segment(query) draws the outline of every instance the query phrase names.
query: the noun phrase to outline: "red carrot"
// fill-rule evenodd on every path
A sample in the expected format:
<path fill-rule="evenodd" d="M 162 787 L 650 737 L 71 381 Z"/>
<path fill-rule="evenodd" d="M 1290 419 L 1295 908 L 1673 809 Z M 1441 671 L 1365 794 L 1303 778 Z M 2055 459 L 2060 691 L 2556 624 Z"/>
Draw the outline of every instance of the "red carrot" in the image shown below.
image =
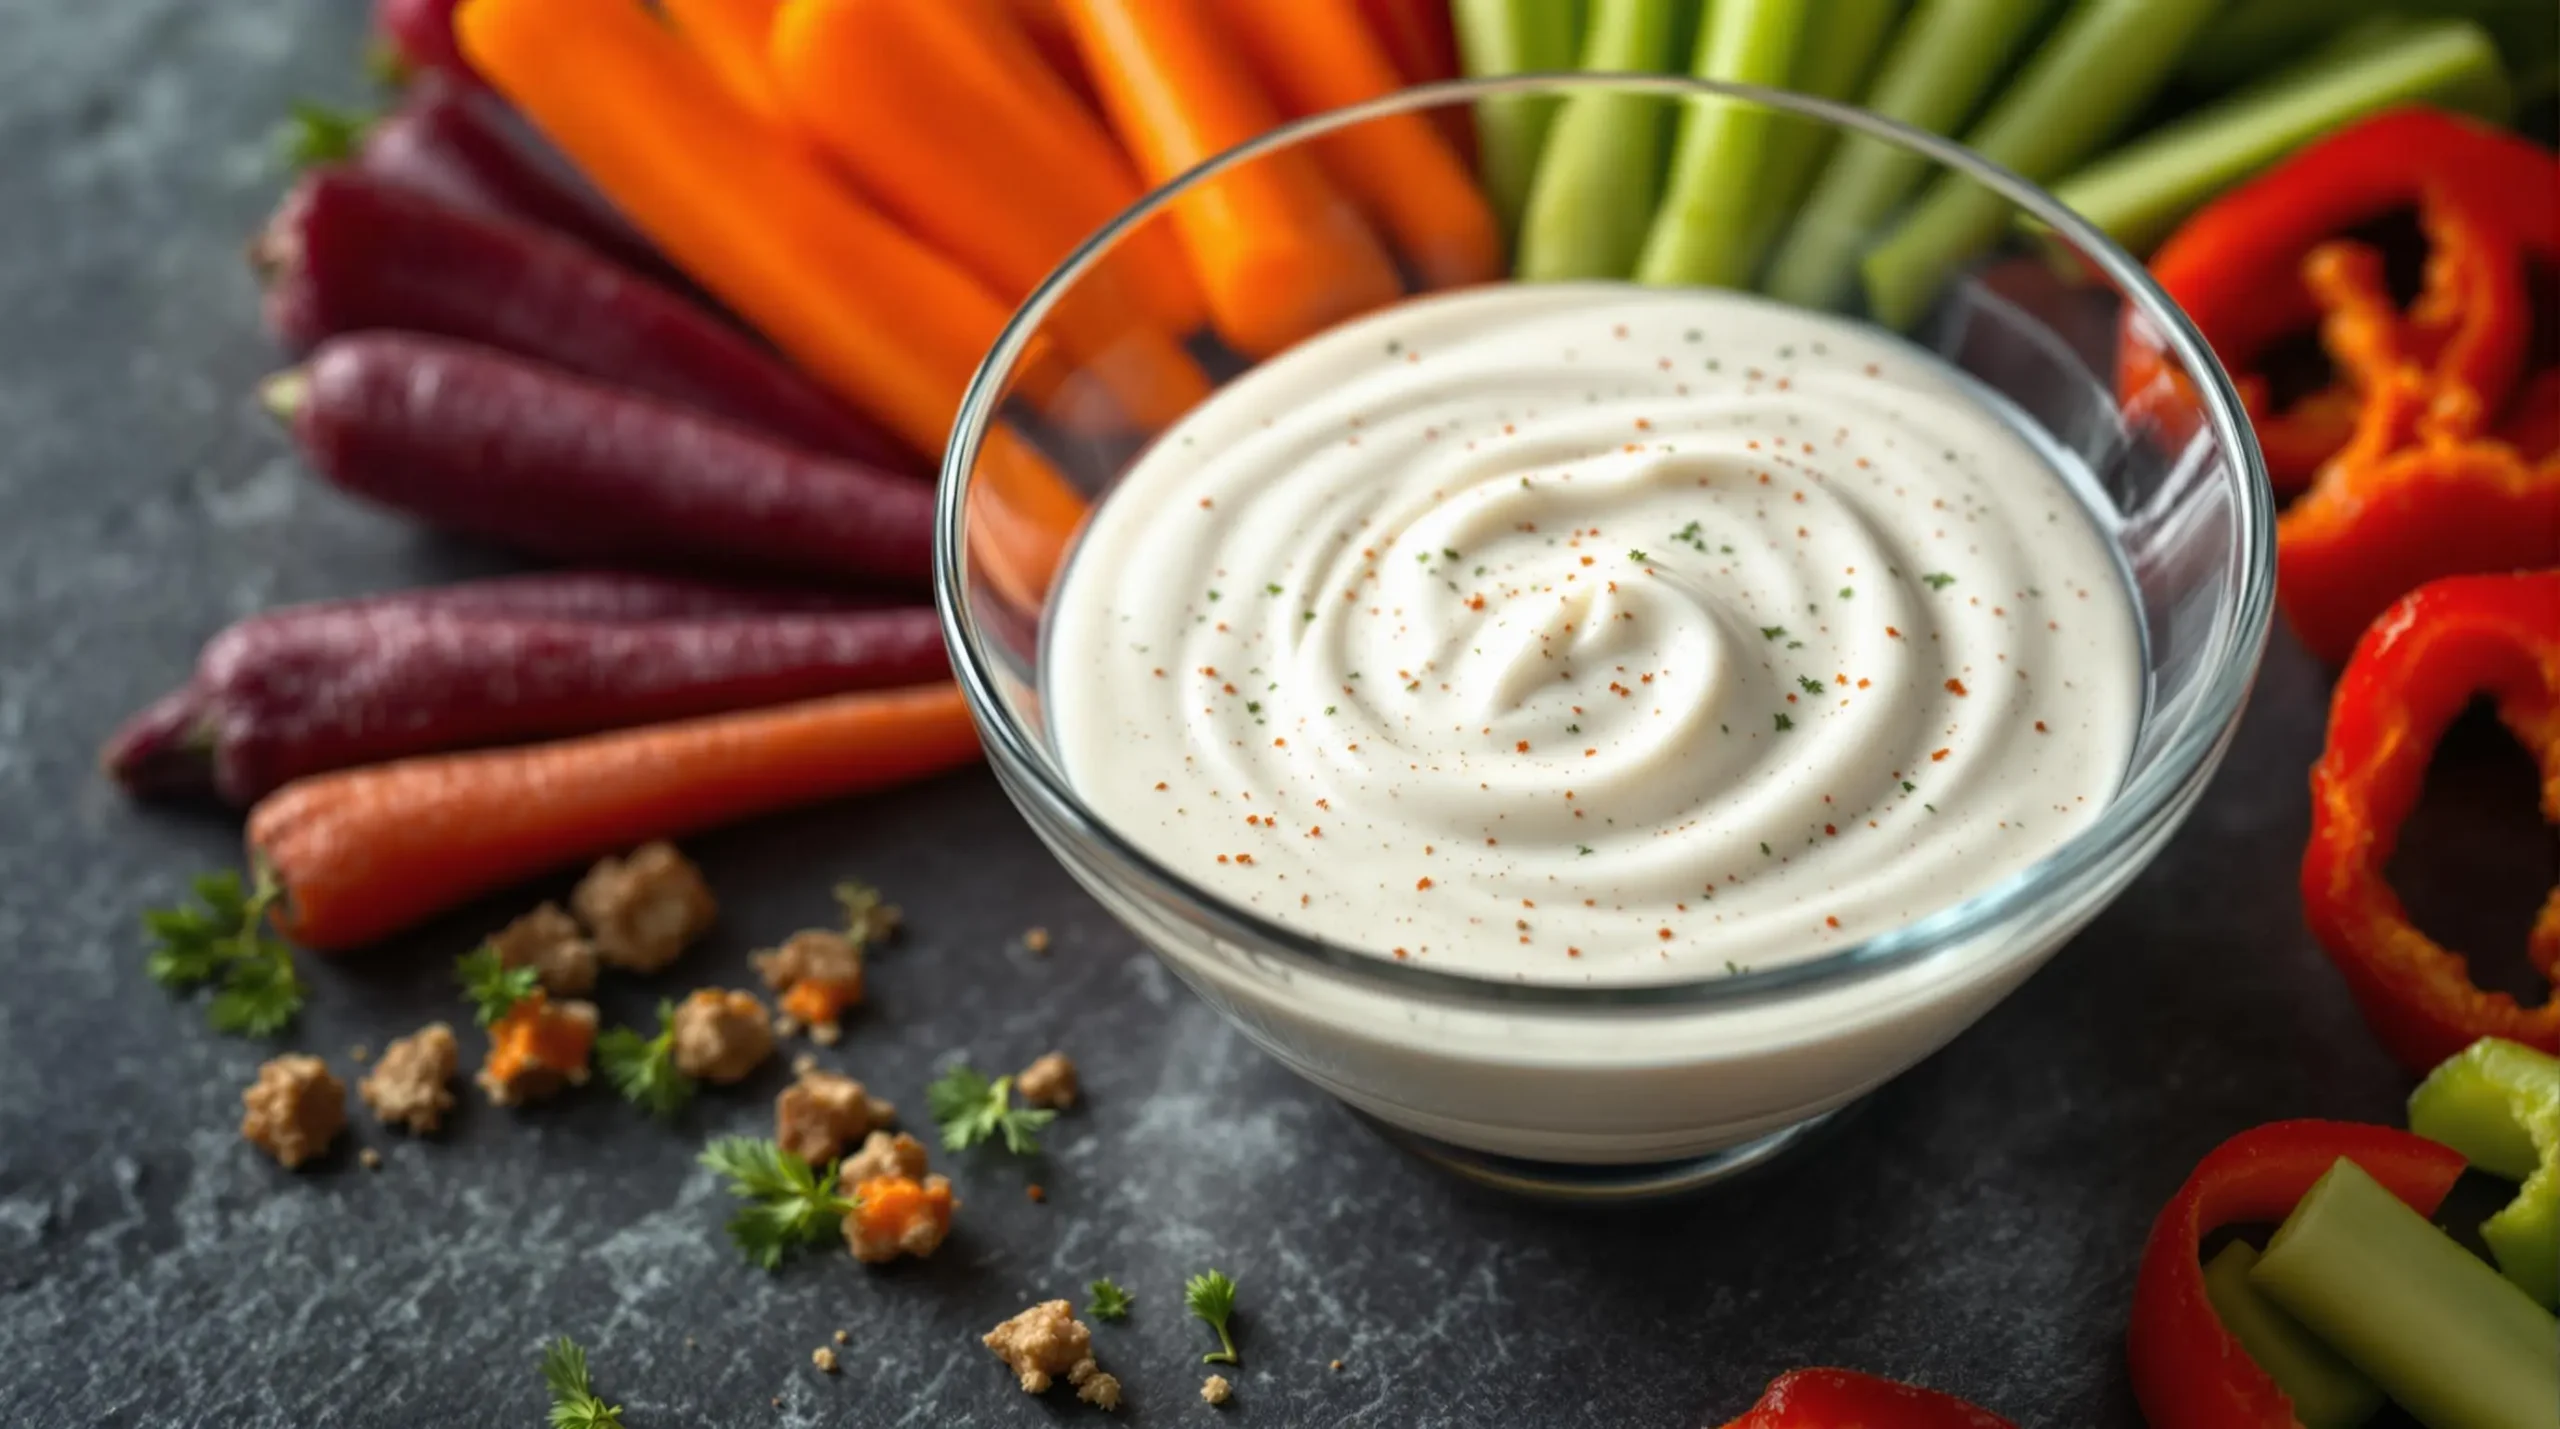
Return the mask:
<path fill-rule="evenodd" d="M 333 952 L 378 939 L 474 896 L 601 853 L 924 777 L 974 760 L 979 743 L 958 689 L 941 684 L 894 691 L 864 693 L 511 749 L 423 757 L 302 779 L 267 797 L 250 813 L 247 834 L 252 861 L 285 890 L 279 929 L 302 945 Z"/>
<path fill-rule="evenodd" d="M 477 82 L 477 76 L 456 42 L 451 18 L 462 0 L 374 0 L 374 28 L 398 66 L 409 71 L 439 73 L 458 80 Z"/>
<path fill-rule="evenodd" d="M 450 208 L 412 190 L 343 167 L 312 171 L 292 190 L 251 250 L 270 279 L 268 299 L 273 323 L 304 348 L 335 334 L 372 329 L 421 332 L 495 347 L 613 385 L 723 416 L 790 442 L 892 470 L 921 471 L 922 463 L 898 443 L 701 308 L 555 233 L 496 217 Z"/>
<path fill-rule="evenodd" d="M 495 97 L 467 91 L 431 73 L 410 84 L 393 110 L 370 121 L 312 108 L 297 109 L 297 153 L 307 161 L 347 160 L 366 171 L 459 208 L 557 230 L 641 271 L 662 279 L 677 273 L 667 260 L 614 212 L 510 128 Z"/>
<path fill-rule="evenodd" d="M 842 592 L 708 581 L 629 571 L 591 569 L 529 572 L 385 592 L 287 607 L 295 612 L 332 612 L 395 607 L 444 615 L 507 617 L 535 620 L 606 622 L 703 619 L 722 617 L 828 613 L 881 608 L 880 601 Z"/>
<path fill-rule="evenodd" d="M 814 579 L 922 584 L 929 574 L 933 493 L 926 485 L 770 441 L 744 428 L 651 398 L 619 391 L 487 349 L 407 333 L 359 333 L 325 341 L 305 367 L 270 379 L 263 393 L 319 472 L 336 485 L 450 528 L 553 558 Z"/>
<path fill-rule="evenodd" d="M 110 741 L 101 758 L 106 771 L 137 795 L 217 796 L 242 807 L 296 777 L 413 755 L 577 734 L 781 703 L 856 690 L 910 685 L 946 676 L 948 664 L 934 611 L 919 607 L 859 612 L 608 621 L 456 613 L 421 594 L 278 610 L 237 622 L 207 643 L 181 702 L 158 701 Z"/>

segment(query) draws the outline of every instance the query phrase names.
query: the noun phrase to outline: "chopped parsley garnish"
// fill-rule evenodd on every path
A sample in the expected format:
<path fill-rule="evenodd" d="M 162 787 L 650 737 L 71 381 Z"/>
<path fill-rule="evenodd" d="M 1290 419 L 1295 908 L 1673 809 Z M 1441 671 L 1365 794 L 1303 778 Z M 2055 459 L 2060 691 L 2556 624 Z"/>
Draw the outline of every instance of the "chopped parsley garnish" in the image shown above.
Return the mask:
<path fill-rule="evenodd" d="M 1096 1320 L 1117 1321 L 1126 1318 L 1134 1297 L 1105 1276 L 1091 1281 L 1088 1288 L 1091 1299 L 1084 1312 Z"/>
<path fill-rule="evenodd" d="M 730 1193 L 750 1203 L 731 1218 L 727 1228 L 734 1243 L 758 1266 L 776 1270 L 789 1249 L 827 1240 L 838 1233 L 843 1219 L 858 1209 L 855 1199 L 838 1193 L 836 1164 L 818 1172 L 802 1158 L 770 1141 L 747 1137 L 723 1137 L 712 1142 L 698 1157 L 700 1164 L 728 1178 Z"/>
<path fill-rule="evenodd" d="M 1780 733 L 1793 729 L 1793 723 L 1789 716 L 1783 712 L 1774 714 L 1774 729 Z"/>
<path fill-rule="evenodd" d="M 1916 792 L 1916 785 L 1910 781 L 1906 780 L 1901 781 L 1901 788 L 1904 793 Z"/>
<path fill-rule="evenodd" d="M 1575 734 L 1579 734 L 1581 731 L 1578 723 L 1569 723 L 1566 729 L 1568 733 Z"/>
<path fill-rule="evenodd" d="M 1329 716 L 1335 714 L 1337 706 L 1329 705 L 1324 708 L 1324 713 Z"/>
<path fill-rule="evenodd" d="M 1222 1272 L 1213 1269 L 1190 1278 L 1186 1285 L 1185 1303 L 1191 1314 L 1209 1324 L 1217 1332 L 1221 1345 L 1221 1350 L 1204 1354 L 1203 1362 L 1239 1364 L 1229 1326 L 1237 1294 L 1235 1283 Z"/>
<path fill-rule="evenodd" d="M 1647 553 L 1640 549 L 1631 549 L 1628 554 L 1631 561 L 1640 564 L 1648 562 L 1650 558 Z"/>
<path fill-rule="evenodd" d="M 545 1350 L 540 1369 L 553 1400 L 546 1419 L 553 1429 L 622 1429 L 621 1407 L 607 1405 L 593 1393 L 584 1350 L 564 1334 Z"/>
<path fill-rule="evenodd" d="M 1825 687 L 1817 678 L 1799 676 L 1798 681 L 1799 686 L 1806 694 L 1817 695 L 1824 693 Z"/>
<path fill-rule="evenodd" d="M 1038 1132 L 1056 1118 L 1054 1110 L 1013 1107 L 1011 1099 L 1013 1079 L 1010 1075 L 990 1080 L 963 1062 L 927 1087 L 927 1097 L 932 1116 L 942 1127 L 944 1149 L 958 1152 L 1000 1135 L 1011 1153 L 1025 1156 L 1039 1151 Z"/>
<path fill-rule="evenodd" d="M 1261 710 L 1261 704 L 1257 701 L 1248 701 L 1246 707 L 1249 714 L 1259 714 Z"/>
<path fill-rule="evenodd" d="M 1760 633 L 1765 640 L 1773 641 L 1784 637 L 1788 632 L 1783 625 L 1770 626 L 1760 627 Z"/>
<path fill-rule="evenodd" d="M 1933 590 L 1942 590 L 1956 582 L 1956 578 L 1951 574 L 1943 572 L 1924 573 L 1919 579 Z"/>
<path fill-rule="evenodd" d="M 1855 595 L 1852 587 L 1844 586 L 1839 589 L 1838 594 L 1838 598 L 1844 600 L 1852 599 Z"/>
<path fill-rule="evenodd" d="M 1440 553 L 1444 559 L 1455 562 L 1461 559 L 1461 554 L 1457 550 L 1444 548 Z"/>
<path fill-rule="evenodd" d="M 262 875 L 245 891 L 237 873 L 200 875 L 191 885 L 199 907 L 147 910 L 142 923 L 157 944 L 147 962 L 148 975 L 163 986 L 178 991 L 217 981 L 220 985 L 208 1008 L 208 1020 L 217 1031 L 266 1037 L 288 1025 L 303 1007 L 304 993 L 287 944 L 263 932 L 267 912 L 282 892 L 272 878 Z"/>
<path fill-rule="evenodd" d="M 1221 593 L 1215 589 L 1211 589 L 1206 592 L 1207 598 L 1210 602 L 1218 602 L 1221 598 Z"/>
<path fill-rule="evenodd" d="M 1271 595 L 1277 596 L 1283 593 L 1284 587 L 1277 583 L 1271 583 L 1266 586 L 1266 592 Z"/>
<path fill-rule="evenodd" d="M 645 1037 L 632 1028 L 618 1026 L 601 1033 L 594 1045 L 595 1060 L 623 1098 L 662 1119 L 673 1117 L 695 1095 L 696 1083 L 674 1064 L 674 1003 L 662 999 L 658 1007 L 659 1029 L 655 1037 Z"/>
<path fill-rule="evenodd" d="M 1591 846 L 1584 844 L 1577 844 L 1577 850 L 1578 856 L 1590 856 L 1594 851 Z"/>
<path fill-rule="evenodd" d="M 1759 845 L 1760 850 L 1764 856 L 1771 856 L 1773 852 L 1771 845 L 1763 840 Z"/>
<path fill-rule="evenodd" d="M 539 977 L 538 969 L 531 965 L 506 967 L 494 945 L 486 943 L 457 960 L 456 969 L 466 1000 L 474 1005 L 475 1019 L 484 1028 L 505 1017 L 515 1004 L 536 991 Z"/>

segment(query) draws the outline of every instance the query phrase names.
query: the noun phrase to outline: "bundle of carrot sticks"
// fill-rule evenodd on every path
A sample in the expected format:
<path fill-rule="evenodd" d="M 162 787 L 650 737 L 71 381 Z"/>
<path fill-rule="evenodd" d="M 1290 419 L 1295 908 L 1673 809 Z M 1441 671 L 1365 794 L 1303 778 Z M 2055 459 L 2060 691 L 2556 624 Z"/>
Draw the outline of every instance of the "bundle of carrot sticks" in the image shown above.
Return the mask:
<path fill-rule="evenodd" d="M 283 931 L 323 951 L 366 944 L 476 895 L 611 849 L 921 777 L 971 761 L 978 748 L 928 604 L 934 469 L 969 379 L 1017 304 L 1079 244 L 1155 185 L 1284 121 L 1456 72 L 1445 0 L 376 0 L 376 24 L 400 92 L 378 118 L 297 110 L 298 179 L 252 247 L 269 328 L 297 357 L 259 392 L 324 481 L 437 527 L 513 550 L 550 570 L 268 611 L 216 634 L 186 682 L 115 732 L 101 762 L 140 797 L 210 797 L 247 810 L 251 859 L 284 888 Z M 1472 131 L 1417 116 L 1232 169 L 1127 238 L 1049 318 L 1023 392 L 1046 421 L 1145 434 L 1174 419 L 1207 392 L 1196 339 L 1259 357 L 1406 291 L 1398 266 L 1434 288 L 1498 275 L 1501 232 L 1470 174 Z M 1026 606 L 1043 595 L 1085 506 L 1032 442 L 1001 428 L 979 452 L 972 560 Z"/>

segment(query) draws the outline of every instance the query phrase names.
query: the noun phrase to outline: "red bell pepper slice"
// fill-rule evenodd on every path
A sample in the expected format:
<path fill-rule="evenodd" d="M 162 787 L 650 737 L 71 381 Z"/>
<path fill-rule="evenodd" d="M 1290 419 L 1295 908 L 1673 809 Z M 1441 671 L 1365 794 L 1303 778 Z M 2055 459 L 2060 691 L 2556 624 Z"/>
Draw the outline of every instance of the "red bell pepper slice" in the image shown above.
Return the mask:
<path fill-rule="evenodd" d="M 2413 207 L 2431 247 L 2424 293 L 2406 315 L 2404 341 L 2431 377 L 2431 387 L 2494 417 L 2505 409 L 2528 360 L 2533 312 L 2527 266 L 2560 266 L 2560 160 L 2527 140 L 2439 110 L 2408 108 L 2381 113 L 2314 144 L 2196 214 L 2152 257 L 2151 273 L 2188 314 L 2236 379 L 2277 487 L 2288 492 L 2302 487 L 2351 436 L 2362 401 L 2343 386 L 2307 397 L 2283 413 L 2272 413 L 2266 383 L 2251 369 L 2279 339 L 2314 327 L 2322 310 L 2301 269 L 2313 249 L 2373 220 Z M 2130 404 L 2141 407 L 2164 372 L 2155 340 L 2134 331 L 2125 347 L 2122 387 Z"/>
<path fill-rule="evenodd" d="M 2477 693 L 2493 696 L 2501 719 L 2538 762 L 2544 818 L 2560 826 L 2560 569 L 2531 573 L 2450 578 L 2423 586 L 2394 605 L 2367 632 L 2335 689 L 2326 747 L 2311 776 L 2312 830 L 2300 877 L 2307 917 L 2385 1048 L 2413 1072 L 2422 1072 L 2483 1036 L 2502 1037 L 2560 1053 L 2560 996 L 2532 1008 L 2472 983 L 2465 960 L 2418 931 L 2384 877 L 2399 828 L 2418 800 L 2430 758 L 2445 729 Z M 2560 890 L 2555 890 L 2528 937 L 2528 957 L 2560 988 Z"/>
<path fill-rule="evenodd" d="M 2231 1137 L 2204 1158 L 2162 1210 L 2152 1229 L 2139 1268 L 2127 1341 L 2131 1378 L 2146 1421 L 2157 1429 L 2298 1429 L 2290 1401 L 2220 1322 L 2207 1293 L 2199 1252 L 2204 1236 L 2232 1224 L 2282 1221 L 2306 1192 L 2341 1158 L 2353 1161 L 2420 1214 L 2431 1216 L 2464 1168 L 2464 1158 L 2445 1147 L 2391 1127 L 2297 1119 L 2263 1125 Z"/>
<path fill-rule="evenodd" d="M 1772 1381 L 1756 1405 L 1724 1429 L 2017 1429 L 2010 1421 L 1952 1396 L 1854 1371 L 1816 1367 L 1789 1372 Z"/>

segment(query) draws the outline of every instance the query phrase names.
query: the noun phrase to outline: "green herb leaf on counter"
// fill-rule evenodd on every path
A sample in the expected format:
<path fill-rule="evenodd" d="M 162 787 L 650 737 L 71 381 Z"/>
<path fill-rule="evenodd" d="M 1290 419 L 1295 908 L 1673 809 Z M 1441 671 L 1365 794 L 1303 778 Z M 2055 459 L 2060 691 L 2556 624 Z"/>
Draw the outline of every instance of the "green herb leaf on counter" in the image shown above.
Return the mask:
<path fill-rule="evenodd" d="M 607 1405 L 593 1393 L 584 1350 L 564 1334 L 545 1350 L 541 1365 L 542 1374 L 552 1396 L 547 1422 L 556 1429 L 622 1429 L 621 1408 Z"/>
<path fill-rule="evenodd" d="M 1213 1269 L 1189 1279 L 1186 1285 L 1185 1303 L 1192 1315 L 1206 1322 L 1217 1332 L 1222 1347 L 1220 1351 L 1204 1354 L 1203 1362 L 1239 1364 L 1238 1358 L 1229 1328 L 1237 1293 L 1235 1283 L 1222 1272 Z"/>
<path fill-rule="evenodd" d="M 143 924 L 156 943 L 147 964 L 150 977 L 171 990 L 186 990 L 208 983 L 220 984 L 208 1009 L 208 1021 L 218 1031 L 254 1036 L 270 1035 L 288 1025 L 303 1007 L 304 993 L 287 944 L 263 932 L 264 919 L 282 890 L 265 874 L 245 890 L 237 873 L 200 875 L 191 885 L 198 907 L 147 910 Z"/>
<path fill-rule="evenodd" d="M 278 142 L 286 160 L 296 171 L 355 159 L 373 120 L 360 114 L 305 101 L 293 103 Z"/>
<path fill-rule="evenodd" d="M 951 1151 L 965 1150 L 1000 1134 L 1008 1151 L 1024 1156 L 1038 1152 L 1038 1132 L 1056 1118 L 1054 1110 L 1013 1107 L 1011 1100 L 1013 1080 L 1009 1075 L 990 1080 L 965 1063 L 956 1065 L 926 1088 L 930 1112 L 943 1131 L 943 1147 Z"/>
<path fill-rule="evenodd" d="M 1774 641 L 1786 636 L 1787 632 L 1785 627 L 1781 625 L 1760 627 L 1760 633 L 1765 640 Z"/>
<path fill-rule="evenodd" d="M 1819 680 L 1809 677 L 1798 676 L 1798 682 L 1799 688 L 1809 695 L 1819 695 L 1823 693 L 1825 688 Z"/>
<path fill-rule="evenodd" d="M 1096 1319 L 1106 1321 L 1118 1321 L 1126 1318 L 1134 1297 L 1106 1277 L 1091 1281 L 1088 1287 L 1091 1299 L 1084 1313 Z"/>
<path fill-rule="evenodd" d="M 514 1005 L 537 990 L 539 972 L 532 964 L 510 968 L 504 964 L 494 944 L 485 944 L 456 960 L 457 977 L 463 988 L 465 999 L 473 1004 L 477 1023 L 485 1028 L 505 1017 Z"/>
<path fill-rule="evenodd" d="M 746 1137 L 726 1137 L 713 1141 L 698 1158 L 700 1164 L 728 1178 L 732 1194 L 750 1203 L 730 1220 L 727 1228 L 732 1239 L 752 1262 L 767 1270 L 777 1269 L 788 1250 L 836 1235 L 844 1218 L 857 1209 L 857 1199 L 837 1193 L 837 1166 L 831 1162 L 822 1173 L 772 1141 Z"/>
<path fill-rule="evenodd" d="M 1793 729 L 1793 722 L 1787 714 L 1780 712 L 1774 715 L 1774 728 L 1776 732 L 1785 732 Z"/>
<path fill-rule="evenodd" d="M 659 1031 L 654 1037 L 645 1037 L 630 1027 L 612 1027 L 599 1036 L 594 1047 L 595 1061 L 624 1098 L 662 1119 L 674 1116 L 695 1095 L 696 1083 L 676 1066 L 673 1057 L 674 1003 L 662 1000 L 658 1007 Z"/>
<path fill-rule="evenodd" d="M 846 936 L 858 946 L 866 948 L 877 946 L 890 940 L 901 926 L 902 910 L 896 905 L 887 903 L 877 889 L 861 882 L 848 880 L 835 885 L 832 894 L 843 910 L 846 924 Z"/>
<path fill-rule="evenodd" d="M 1956 579 L 1953 575 L 1942 572 L 1924 573 L 1919 579 L 1933 590 L 1942 590 L 1955 583 Z"/>

